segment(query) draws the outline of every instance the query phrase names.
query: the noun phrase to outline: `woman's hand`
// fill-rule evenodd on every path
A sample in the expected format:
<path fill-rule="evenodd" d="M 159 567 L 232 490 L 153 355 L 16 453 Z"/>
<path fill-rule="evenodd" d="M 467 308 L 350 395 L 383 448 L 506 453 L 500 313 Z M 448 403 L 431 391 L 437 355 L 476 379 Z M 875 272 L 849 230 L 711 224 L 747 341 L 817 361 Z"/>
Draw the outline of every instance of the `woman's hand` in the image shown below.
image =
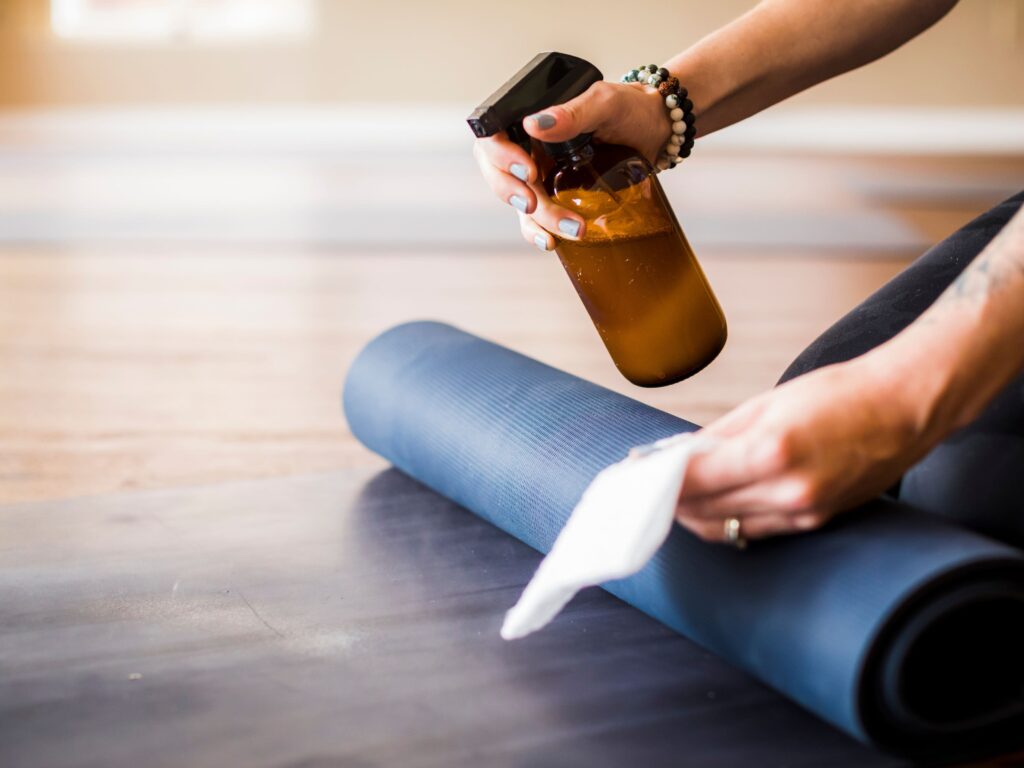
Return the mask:
<path fill-rule="evenodd" d="M 750 400 L 701 432 L 721 440 L 715 448 L 691 459 L 677 511 L 678 521 L 705 539 L 722 541 L 727 518 L 739 518 L 743 537 L 754 538 L 815 528 L 835 514 L 879 495 L 952 431 L 970 424 L 1024 366 L 1024 215 L 1022 208 L 928 310 L 896 336 L 859 358 L 813 371 Z"/>
<path fill-rule="evenodd" d="M 926 453 L 934 436 L 925 437 L 925 408 L 929 399 L 871 353 L 860 358 L 813 371 L 749 400 L 702 431 L 720 442 L 707 453 L 694 455 L 689 466 L 677 511 L 678 521 L 705 540 L 724 541 L 726 519 L 733 517 L 740 519 L 742 537 L 751 539 L 817 528 L 837 514 L 881 494 Z"/>
<path fill-rule="evenodd" d="M 955 0 L 922 3 L 918 0 L 890 0 L 884 3 L 865 3 L 854 0 L 781 0 L 763 3 L 664 64 L 688 90 L 695 107 L 700 135 L 705 136 L 842 72 L 853 69 L 898 47 L 942 17 L 955 4 Z M 525 121 L 526 131 L 537 140 L 562 141 L 592 130 L 600 140 L 635 147 L 653 163 L 672 132 L 662 100 L 652 87 L 600 82 L 572 101 L 546 110 Z M 474 152 L 486 180 L 500 199 L 520 211 L 521 230 L 528 241 L 546 250 L 554 248 L 553 232 L 560 238 L 578 239 L 583 236 L 584 222 L 578 215 L 553 204 L 544 193 L 533 158 L 502 134 L 476 141 Z"/>
<path fill-rule="evenodd" d="M 662 99 L 652 87 L 598 82 L 575 99 L 526 118 L 524 124 L 525 131 L 535 139 L 550 142 L 564 141 L 586 132 L 594 132 L 598 140 L 634 147 L 653 163 L 671 133 L 671 126 Z M 579 215 L 553 203 L 546 194 L 533 158 L 503 133 L 475 141 L 474 155 L 487 182 L 500 199 L 518 210 L 523 238 L 545 251 L 554 248 L 554 234 L 561 238 L 578 239 L 583 236 L 585 223 Z"/>

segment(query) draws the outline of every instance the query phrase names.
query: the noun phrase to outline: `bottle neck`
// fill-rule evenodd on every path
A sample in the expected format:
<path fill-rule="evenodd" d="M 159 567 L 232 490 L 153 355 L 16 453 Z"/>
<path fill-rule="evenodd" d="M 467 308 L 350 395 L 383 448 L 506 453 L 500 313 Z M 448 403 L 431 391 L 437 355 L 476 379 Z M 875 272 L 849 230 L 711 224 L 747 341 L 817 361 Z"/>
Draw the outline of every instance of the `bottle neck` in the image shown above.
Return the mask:
<path fill-rule="evenodd" d="M 548 154 L 552 156 L 559 165 L 571 165 L 575 167 L 589 163 L 594 157 L 594 149 L 591 142 L 592 134 L 586 133 L 564 142 L 552 143 L 545 143 L 544 147 Z"/>
<path fill-rule="evenodd" d="M 562 155 L 555 159 L 562 164 L 569 163 L 575 167 L 589 163 L 593 159 L 594 151 L 592 144 L 588 143 L 577 149 Z"/>

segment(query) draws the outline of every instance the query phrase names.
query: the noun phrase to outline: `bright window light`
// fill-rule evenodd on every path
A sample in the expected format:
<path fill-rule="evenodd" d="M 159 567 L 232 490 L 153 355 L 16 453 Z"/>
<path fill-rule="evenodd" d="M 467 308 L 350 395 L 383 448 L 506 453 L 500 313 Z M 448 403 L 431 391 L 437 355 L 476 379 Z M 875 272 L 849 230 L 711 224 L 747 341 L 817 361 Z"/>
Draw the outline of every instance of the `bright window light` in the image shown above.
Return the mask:
<path fill-rule="evenodd" d="M 51 23 L 54 34 L 63 39 L 96 42 L 144 43 L 181 41 L 203 43 L 300 39 L 308 36 L 313 26 L 314 0 L 51 0 Z"/>

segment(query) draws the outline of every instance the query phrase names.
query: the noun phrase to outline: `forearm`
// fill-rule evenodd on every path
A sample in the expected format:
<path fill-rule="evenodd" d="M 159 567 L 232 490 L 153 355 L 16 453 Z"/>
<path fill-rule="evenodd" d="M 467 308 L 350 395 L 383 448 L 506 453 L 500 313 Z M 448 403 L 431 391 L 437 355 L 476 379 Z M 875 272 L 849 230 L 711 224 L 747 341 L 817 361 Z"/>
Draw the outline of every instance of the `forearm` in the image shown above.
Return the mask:
<path fill-rule="evenodd" d="M 705 135 L 740 120 L 820 82 L 879 58 L 916 36 L 940 19 L 956 4 L 956 0 L 765 0 L 745 15 L 705 38 L 665 64 L 687 86 L 698 117 L 699 135 Z"/>
<path fill-rule="evenodd" d="M 870 354 L 888 373 L 889 380 L 900 383 L 901 395 L 913 414 L 917 429 L 928 443 L 934 443 L 976 418 L 986 406 L 1024 367 L 1024 212 L 1022 208 L 932 306 L 914 323 L 887 343 Z"/>

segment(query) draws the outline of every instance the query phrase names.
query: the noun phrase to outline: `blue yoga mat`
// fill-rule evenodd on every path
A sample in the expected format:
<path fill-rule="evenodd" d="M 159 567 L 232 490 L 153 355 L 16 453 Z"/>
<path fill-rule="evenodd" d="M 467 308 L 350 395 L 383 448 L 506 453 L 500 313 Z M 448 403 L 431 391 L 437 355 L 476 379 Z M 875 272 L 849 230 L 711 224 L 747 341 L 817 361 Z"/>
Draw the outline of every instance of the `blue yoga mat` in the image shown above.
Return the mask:
<path fill-rule="evenodd" d="M 1024 713 L 1024 558 L 1018 550 L 881 498 L 813 533 L 755 542 L 746 552 L 703 542 L 678 526 L 651 562 L 636 576 L 604 585 L 608 591 L 745 670 L 853 736 L 891 752 L 913 756 L 981 754 L 1022 732 Z M 542 552 L 548 551 L 585 487 L 602 468 L 623 458 L 631 446 L 696 429 L 695 425 L 446 325 L 423 321 L 395 327 L 373 340 L 352 364 L 342 397 L 346 416 L 355 437 L 409 475 Z"/>

